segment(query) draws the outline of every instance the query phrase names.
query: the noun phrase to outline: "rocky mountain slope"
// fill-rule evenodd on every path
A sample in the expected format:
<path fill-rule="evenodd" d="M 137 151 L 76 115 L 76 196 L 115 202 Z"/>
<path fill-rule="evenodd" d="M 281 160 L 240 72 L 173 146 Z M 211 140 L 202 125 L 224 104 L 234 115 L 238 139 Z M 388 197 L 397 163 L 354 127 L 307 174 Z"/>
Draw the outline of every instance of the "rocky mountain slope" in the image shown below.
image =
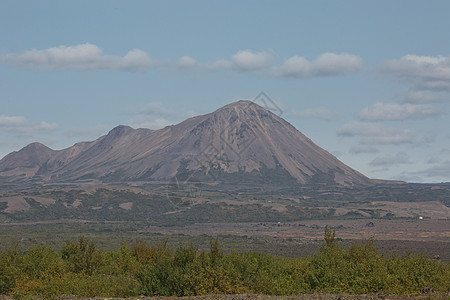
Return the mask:
<path fill-rule="evenodd" d="M 190 118 L 176 125 L 168 126 L 159 130 L 135 129 L 125 126 L 118 126 L 105 135 L 92 142 L 79 143 L 65 149 L 56 151 L 38 143 L 30 144 L 19 151 L 8 154 L 0 162 L 0 183 L 21 182 L 29 181 L 46 183 L 69 182 L 79 182 L 93 180 L 104 182 L 127 182 L 136 181 L 147 182 L 168 180 L 181 173 L 196 173 L 197 176 L 214 181 L 230 182 L 246 180 L 250 183 L 296 184 L 329 183 L 343 185 L 368 184 L 371 180 L 341 162 L 335 157 L 315 144 L 286 121 L 260 106 L 250 101 L 239 101 L 225 106 L 211 113 Z"/>

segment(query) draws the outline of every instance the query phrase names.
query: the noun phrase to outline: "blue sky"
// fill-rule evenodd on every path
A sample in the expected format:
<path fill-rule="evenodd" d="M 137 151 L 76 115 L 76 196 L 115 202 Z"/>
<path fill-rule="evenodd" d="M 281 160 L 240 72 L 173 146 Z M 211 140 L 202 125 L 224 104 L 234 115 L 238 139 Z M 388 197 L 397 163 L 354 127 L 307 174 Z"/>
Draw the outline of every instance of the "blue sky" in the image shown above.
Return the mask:
<path fill-rule="evenodd" d="M 283 117 L 315 142 L 352 167 L 372 178 L 395 179 L 417 182 L 450 182 L 450 38 L 449 1 L 140 1 L 16 1 L 2 0 L 0 7 L 0 158 L 37 140 L 54 149 L 62 149 L 81 141 L 94 140 L 119 124 L 156 129 L 179 122 L 191 116 L 210 112 L 228 103 L 241 99 L 251 99 L 263 91 L 281 108 Z"/>

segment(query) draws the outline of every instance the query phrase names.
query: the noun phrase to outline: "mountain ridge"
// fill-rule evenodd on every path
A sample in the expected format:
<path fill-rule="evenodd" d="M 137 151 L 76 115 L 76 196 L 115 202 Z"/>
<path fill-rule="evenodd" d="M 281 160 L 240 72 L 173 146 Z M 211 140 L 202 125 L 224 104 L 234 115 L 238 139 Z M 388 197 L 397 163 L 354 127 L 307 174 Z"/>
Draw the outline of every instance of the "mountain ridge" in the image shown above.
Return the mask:
<path fill-rule="evenodd" d="M 121 124 L 92 142 L 82 142 L 61 150 L 53 150 L 39 143 L 33 143 L 16 152 L 12 152 L 0 160 L 0 181 L 12 182 L 32 180 L 45 183 L 58 182 L 78 182 L 84 180 L 98 180 L 103 182 L 154 181 L 167 180 L 183 172 L 194 172 L 199 176 L 213 175 L 215 181 L 221 175 L 224 180 L 238 174 L 243 178 L 255 177 L 261 182 L 268 178 L 267 174 L 275 173 L 294 178 L 300 184 L 315 183 L 320 177 L 323 182 L 341 185 L 370 184 L 371 180 L 360 173 L 344 164 L 328 152 L 320 147 L 285 120 L 251 101 L 241 100 L 226 105 L 210 113 L 189 118 L 180 123 L 157 130 L 142 128 L 135 129 Z"/>

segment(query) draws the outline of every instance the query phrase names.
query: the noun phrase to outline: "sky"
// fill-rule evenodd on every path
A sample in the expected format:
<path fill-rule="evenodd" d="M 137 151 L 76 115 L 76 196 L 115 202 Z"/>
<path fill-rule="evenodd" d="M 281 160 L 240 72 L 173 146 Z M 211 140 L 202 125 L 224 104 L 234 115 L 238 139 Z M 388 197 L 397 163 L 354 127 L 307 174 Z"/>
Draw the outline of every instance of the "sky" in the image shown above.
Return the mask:
<path fill-rule="evenodd" d="M 191 116 L 209 113 L 229 103 L 242 99 L 254 99 L 262 91 L 279 107 L 278 114 L 319 145 L 353 168 L 371 178 L 417 182 L 450 182 L 450 17 L 450 1 L 379 0 L 375 1 L 129 1 L 33 1 L 1 0 L 0 8 L 0 158 L 33 142 L 40 142 L 55 150 L 64 149 L 78 142 L 95 140 L 118 125 L 156 129 L 178 123 Z"/>

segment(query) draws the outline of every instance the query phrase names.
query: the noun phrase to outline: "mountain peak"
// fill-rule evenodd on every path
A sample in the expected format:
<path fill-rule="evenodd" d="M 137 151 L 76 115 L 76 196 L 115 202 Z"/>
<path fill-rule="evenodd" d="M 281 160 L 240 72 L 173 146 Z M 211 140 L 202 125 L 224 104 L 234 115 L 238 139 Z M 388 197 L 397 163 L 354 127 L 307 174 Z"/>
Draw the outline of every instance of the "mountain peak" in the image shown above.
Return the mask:
<path fill-rule="evenodd" d="M 120 136 L 125 135 L 135 130 L 132 127 L 124 125 L 120 125 L 116 127 L 109 131 L 108 136 Z"/>
<path fill-rule="evenodd" d="M 17 152 L 13 152 L 4 157 L 0 162 L 0 171 L 5 170 L 7 175 L 17 175 L 14 170 L 15 170 L 22 175 L 31 176 L 47 161 L 57 152 L 38 142 L 34 142 L 26 146 Z"/>
<path fill-rule="evenodd" d="M 42 151 L 49 151 L 47 150 L 53 151 L 52 149 L 48 147 L 41 143 L 37 142 L 34 142 L 29 144 L 20 150 L 21 151 L 37 151 L 35 150 Z"/>
<path fill-rule="evenodd" d="M 253 101 L 249 100 L 240 100 L 233 102 L 222 107 L 215 111 L 217 112 L 218 111 L 230 109 L 241 110 L 247 110 L 252 109 L 265 110 L 265 109 Z"/>
<path fill-rule="evenodd" d="M 218 183 L 232 183 L 250 186 L 257 184 L 270 184 L 276 186 L 322 183 L 349 185 L 371 183 L 368 178 L 342 163 L 335 157 L 315 144 L 286 121 L 253 101 L 240 100 L 224 106 L 209 114 L 190 118 L 176 125 L 157 130 L 134 129 L 128 126 L 121 125 L 114 128 L 105 136 L 79 147 L 74 146 L 62 151 L 54 151 L 37 142 L 18 152 L 12 153 L 0 161 L 0 176 L 21 175 L 25 166 L 31 177 L 34 172 L 47 180 L 54 180 L 75 182 L 82 179 L 93 179 L 107 182 L 154 181 L 167 180 L 180 173 L 195 172 L 196 176 L 210 181 L 213 176 Z"/>
<path fill-rule="evenodd" d="M 223 107 L 230 106 L 237 106 L 250 105 L 255 102 L 250 100 L 241 99 L 241 100 L 236 101 L 228 104 Z"/>

